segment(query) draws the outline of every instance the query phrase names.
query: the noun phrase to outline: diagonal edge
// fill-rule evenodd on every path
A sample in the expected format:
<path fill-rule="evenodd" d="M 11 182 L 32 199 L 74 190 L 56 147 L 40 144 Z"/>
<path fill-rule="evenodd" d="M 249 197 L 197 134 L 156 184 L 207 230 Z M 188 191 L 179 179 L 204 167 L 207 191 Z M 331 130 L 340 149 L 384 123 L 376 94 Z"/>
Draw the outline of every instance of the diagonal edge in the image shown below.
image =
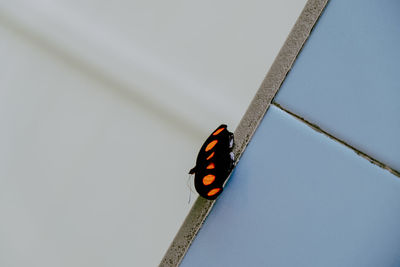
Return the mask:
<path fill-rule="evenodd" d="M 236 161 L 237 162 L 244 151 L 259 124 L 293 64 L 304 44 L 308 38 L 314 26 L 329 0 L 308 0 L 298 19 L 279 52 L 265 78 L 246 112 L 235 131 L 235 145 L 234 150 Z M 159 266 L 178 266 L 182 260 L 215 202 L 198 197 L 167 251 Z"/>

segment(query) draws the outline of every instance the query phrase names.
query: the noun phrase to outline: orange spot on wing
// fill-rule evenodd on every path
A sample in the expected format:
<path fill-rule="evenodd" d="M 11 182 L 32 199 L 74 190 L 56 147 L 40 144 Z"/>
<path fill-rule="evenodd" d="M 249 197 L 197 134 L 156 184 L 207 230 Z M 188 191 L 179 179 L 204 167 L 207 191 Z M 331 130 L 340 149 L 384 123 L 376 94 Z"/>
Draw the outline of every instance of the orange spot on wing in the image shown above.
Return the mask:
<path fill-rule="evenodd" d="M 222 128 L 220 128 L 213 133 L 214 136 L 217 135 L 225 129 L 224 127 Z"/>
<path fill-rule="evenodd" d="M 207 160 L 211 159 L 214 155 L 214 152 L 213 152 L 205 159 Z"/>
<path fill-rule="evenodd" d="M 221 189 L 222 188 L 215 188 L 211 190 L 207 193 L 208 196 L 212 196 L 218 193 Z"/>
<path fill-rule="evenodd" d="M 215 178 L 215 176 L 213 175 L 207 175 L 203 177 L 203 184 L 205 185 L 209 185 L 214 182 Z"/>
<path fill-rule="evenodd" d="M 214 163 L 210 163 L 206 168 L 207 169 L 214 169 L 215 167 Z"/>
<path fill-rule="evenodd" d="M 205 150 L 206 152 L 210 150 L 217 144 L 218 140 L 214 140 L 212 141 L 206 146 Z"/>

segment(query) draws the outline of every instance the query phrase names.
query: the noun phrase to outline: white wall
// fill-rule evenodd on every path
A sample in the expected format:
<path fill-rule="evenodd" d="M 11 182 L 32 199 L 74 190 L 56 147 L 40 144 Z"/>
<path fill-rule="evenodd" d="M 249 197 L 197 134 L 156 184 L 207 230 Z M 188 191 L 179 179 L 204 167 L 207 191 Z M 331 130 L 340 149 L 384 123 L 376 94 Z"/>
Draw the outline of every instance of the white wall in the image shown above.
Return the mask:
<path fill-rule="evenodd" d="M 0 266 L 154 266 L 158 263 L 190 208 L 185 180 L 187 171 L 193 164 L 198 150 L 208 132 L 224 121 L 234 130 L 303 6 L 305 1 L 286 0 L 282 1 L 221 2 L 141 1 L 45 1 L 0 1 Z"/>

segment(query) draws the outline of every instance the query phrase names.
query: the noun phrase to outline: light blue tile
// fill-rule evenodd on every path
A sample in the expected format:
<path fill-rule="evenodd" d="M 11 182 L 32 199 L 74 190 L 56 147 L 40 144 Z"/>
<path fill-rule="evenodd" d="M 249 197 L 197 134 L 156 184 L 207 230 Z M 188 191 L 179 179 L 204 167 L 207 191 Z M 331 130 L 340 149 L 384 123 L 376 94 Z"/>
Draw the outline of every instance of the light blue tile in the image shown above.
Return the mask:
<path fill-rule="evenodd" d="M 258 266 L 291 267 L 295 266 L 340 267 L 349 266 L 353 267 L 400 266 L 400 179 L 357 155 L 349 149 L 316 132 L 301 122 L 272 106 L 267 113 L 242 157 L 224 192 L 217 202 L 186 255 L 181 266 Z"/>
<path fill-rule="evenodd" d="M 305 46 L 296 61 L 293 68 L 284 82 L 275 100 L 279 103 L 323 128 L 341 139 L 394 168 L 400 171 L 400 84 L 399 80 L 400 46 L 400 0 L 331 0 L 327 6 Z"/>

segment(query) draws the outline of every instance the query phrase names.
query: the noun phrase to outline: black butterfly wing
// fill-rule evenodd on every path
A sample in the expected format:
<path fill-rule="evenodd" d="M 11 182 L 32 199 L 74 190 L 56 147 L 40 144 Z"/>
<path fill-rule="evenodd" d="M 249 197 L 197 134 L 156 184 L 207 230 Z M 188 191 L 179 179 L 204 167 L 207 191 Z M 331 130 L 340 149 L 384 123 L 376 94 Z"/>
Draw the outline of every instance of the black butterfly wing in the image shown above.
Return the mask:
<path fill-rule="evenodd" d="M 233 134 L 227 130 L 227 126 L 223 124 L 218 127 L 209 137 L 205 142 L 201 148 L 196 161 L 196 166 L 189 173 L 195 173 L 195 187 L 199 195 L 207 199 L 215 199 L 223 192 L 223 185 L 229 174 L 233 166 L 233 158 L 232 149 L 234 140 L 233 138 Z"/>

